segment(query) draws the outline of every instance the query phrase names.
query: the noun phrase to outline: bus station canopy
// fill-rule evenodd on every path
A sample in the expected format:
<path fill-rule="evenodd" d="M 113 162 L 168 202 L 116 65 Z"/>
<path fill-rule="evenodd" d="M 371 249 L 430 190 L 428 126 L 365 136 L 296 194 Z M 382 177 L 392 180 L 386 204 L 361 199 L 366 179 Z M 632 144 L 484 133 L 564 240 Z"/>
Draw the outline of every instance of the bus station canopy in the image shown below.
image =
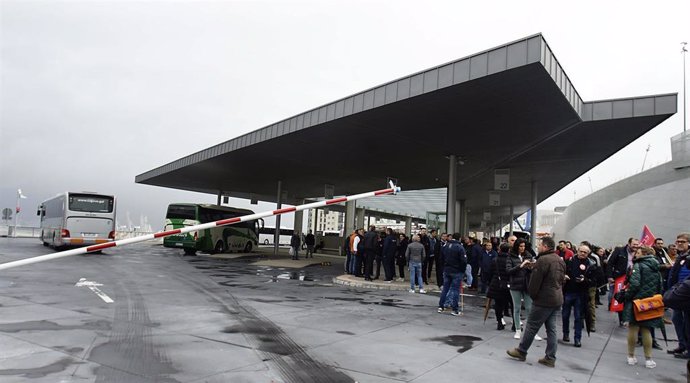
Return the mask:
<path fill-rule="evenodd" d="M 136 176 L 137 183 L 265 201 L 276 201 L 278 179 L 288 194 L 287 204 L 298 204 L 302 199 L 323 197 L 325 185 L 333 185 L 335 195 L 348 195 L 384 188 L 388 177 L 396 179 L 403 191 L 446 188 L 449 180 L 449 155 L 456 155 L 459 160 L 457 176 L 457 200 L 465 200 L 470 228 L 478 225 L 487 210 L 493 217 L 508 216 L 510 204 L 518 215 L 530 209 L 533 180 L 537 185 L 540 202 L 677 112 L 677 93 L 584 102 L 540 33 L 389 82 L 310 110 L 174 161 Z M 398 207 L 393 196 L 377 202 L 363 200 L 362 204 L 379 204 L 378 209 L 414 216 L 439 207 L 428 207 L 422 192 L 419 200 L 405 204 L 411 208 Z M 489 206 L 489 193 L 494 191 L 494 173 L 496 169 L 510 169 L 509 190 L 501 191 L 499 206 Z"/>

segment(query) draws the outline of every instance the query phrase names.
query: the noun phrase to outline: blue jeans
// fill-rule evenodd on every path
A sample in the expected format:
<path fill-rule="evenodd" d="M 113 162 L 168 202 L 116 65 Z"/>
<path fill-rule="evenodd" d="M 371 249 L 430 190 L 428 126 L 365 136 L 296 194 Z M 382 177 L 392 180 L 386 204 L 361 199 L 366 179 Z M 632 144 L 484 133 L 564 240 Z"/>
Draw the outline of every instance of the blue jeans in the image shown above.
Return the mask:
<path fill-rule="evenodd" d="M 415 278 L 418 283 L 421 291 L 425 287 L 423 286 L 422 271 L 422 262 L 414 262 L 410 261 L 409 265 L 410 277 L 410 290 L 415 290 Z"/>
<path fill-rule="evenodd" d="M 439 307 L 442 308 L 446 307 L 449 302 L 449 306 L 455 311 L 458 311 L 459 291 L 459 287 L 464 273 L 457 273 L 449 274 L 445 272 L 443 274 L 443 287 L 441 295 L 439 301 Z"/>
<path fill-rule="evenodd" d="M 562 309 L 562 320 L 564 337 L 568 336 L 570 331 L 570 313 L 572 308 L 574 312 L 574 340 L 577 342 L 581 340 L 582 330 L 582 308 L 584 296 L 580 293 L 566 293 L 564 296 L 564 303 Z"/>
<path fill-rule="evenodd" d="M 560 307 L 553 308 L 549 307 L 542 307 L 537 305 L 533 305 L 529 313 L 524 334 L 518 348 L 519 351 L 526 355 L 531 345 L 538 330 L 545 324 L 547 336 L 547 345 L 545 353 L 547 359 L 556 360 L 557 340 L 556 325 L 557 317 Z"/>
<path fill-rule="evenodd" d="M 352 269 L 351 265 L 352 261 L 352 257 L 353 258 L 351 253 L 348 248 L 348 250 L 346 250 L 346 257 L 345 268 L 345 272 L 349 274 L 352 274 L 351 269 Z"/>
<path fill-rule="evenodd" d="M 687 350 L 688 348 L 685 329 L 685 322 L 687 319 L 681 310 L 673 309 L 672 320 L 678 339 L 679 344 L 679 348 Z"/>

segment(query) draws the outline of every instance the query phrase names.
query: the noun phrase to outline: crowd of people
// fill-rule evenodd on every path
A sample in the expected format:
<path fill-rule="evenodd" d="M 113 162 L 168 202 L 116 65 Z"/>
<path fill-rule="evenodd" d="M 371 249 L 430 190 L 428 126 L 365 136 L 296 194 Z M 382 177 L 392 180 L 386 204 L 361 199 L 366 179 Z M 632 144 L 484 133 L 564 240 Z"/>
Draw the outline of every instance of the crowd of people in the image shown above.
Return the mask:
<path fill-rule="evenodd" d="M 644 367 L 655 368 L 652 349 L 661 349 L 655 329 L 664 329 L 665 324 L 674 325 L 679 346 L 666 352 L 686 361 L 690 372 L 690 262 L 687 258 L 690 234 L 682 233 L 666 247 L 662 238 L 656 238 L 652 246 L 641 245 L 639 239 L 629 238 L 626 245 L 608 249 L 583 241 L 577 247 L 568 241 L 555 242 L 550 236 L 541 238 L 536 249 L 525 239 L 512 236 L 503 239 L 494 237 L 482 240 L 424 229 L 410 237 L 389 228 L 380 233 L 372 225 L 367 232 L 359 228 L 345 238 L 346 259 L 345 272 L 369 281 L 380 279 L 382 267 L 385 283 L 405 280 L 405 270 L 409 271 L 410 293 L 426 293 L 426 287 L 433 281 L 441 290 L 437 311 L 441 313 L 448 311 L 453 315 L 461 315 L 462 307 L 458 304 L 461 286 L 487 297 L 487 309 L 493 304 L 498 330 L 504 330 L 508 324 L 505 318 L 511 317 L 511 330 L 520 342 L 517 348 L 506 351 L 510 357 L 524 361 L 533 340 L 543 340 L 537 333 L 543 325 L 546 330 L 546 355 L 537 362 L 550 367 L 555 366 L 558 339 L 556 328 L 559 314 L 562 322 L 562 342 L 571 345 L 581 348 L 583 331 L 596 332 L 596 307 L 605 303 L 609 311 L 621 306 L 618 312 L 619 326 L 627 328 L 627 364 L 636 365 L 635 346 L 643 346 Z M 664 315 L 650 319 L 640 319 L 635 315 L 634 302 L 661 294 L 667 310 L 672 310 L 671 320 Z M 620 281 L 621 288 L 614 296 L 615 284 Z"/>

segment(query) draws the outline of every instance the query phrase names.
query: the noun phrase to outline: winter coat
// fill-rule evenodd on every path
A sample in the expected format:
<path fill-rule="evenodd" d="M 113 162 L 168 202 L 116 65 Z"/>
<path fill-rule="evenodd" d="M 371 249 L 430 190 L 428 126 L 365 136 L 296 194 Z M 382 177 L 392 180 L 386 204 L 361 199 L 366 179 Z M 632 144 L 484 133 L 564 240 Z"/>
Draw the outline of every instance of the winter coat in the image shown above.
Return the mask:
<path fill-rule="evenodd" d="M 672 268 L 669 273 L 667 288 L 672 288 L 676 284 L 684 281 L 680 279 L 681 267 L 689 267 L 690 265 L 688 264 L 687 257 L 690 253 L 681 254 L 677 255 L 676 259 Z"/>
<path fill-rule="evenodd" d="M 367 250 L 371 251 L 375 251 L 378 246 L 378 233 L 374 230 L 369 230 L 371 231 L 366 232 L 364 236 L 363 243 L 364 241 L 364 249 Z"/>
<path fill-rule="evenodd" d="M 563 289 L 565 293 L 570 293 L 587 294 L 590 286 L 592 286 L 591 281 L 592 274 L 590 269 L 596 266 L 595 261 L 588 258 L 582 260 L 576 256 L 565 261 L 566 267 L 566 275 L 570 278 L 566 281 Z"/>
<path fill-rule="evenodd" d="M 407 238 L 403 238 L 405 239 L 399 241 L 398 247 L 396 255 L 396 264 L 399 265 L 406 265 L 407 263 L 406 256 L 406 252 L 409 241 Z"/>
<path fill-rule="evenodd" d="M 472 266 L 473 270 L 478 270 L 479 266 L 480 260 L 484 251 L 481 245 L 477 244 L 473 244 L 475 245 L 472 245 L 468 259 L 468 263 Z"/>
<path fill-rule="evenodd" d="M 661 294 L 662 288 L 662 280 L 659 271 L 659 264 L 654 255 L 647 255 L 633 260 L 633 268 L 631 273 L 628 278 L 628 286 L 625 290 L 625 300 L 623 312 L 623 320 L 633 324 L 645 327 L 656 327 L 660 328 L 663 324 L 662 318 L 657 318 L 639 322 L 635 320 L 633 309 L 633 300 L 651 297 L 656 294 Z"/>
<path fill-rule="evenodd" d="M 563 302 L 563 284 L 565 280 L 566 266 L 562 258 L 557 255 L 552 250 L 538 255 L 537 261 L 531 274 L 528 287 L 528 291 L 533 301 L 534 305 L 542 307 L 555 308 L 562 306 Z"/>
<path fill-rule="evenodd" d="M 497 254 L 496 252 L 492 250 L 487 253 L 486 250 L 483 250 L 481 255 L 480 262 L 480 266 L 482 273 L 482 274 L 486 273 L 489 275 L 491 275 L 493 260 L 496 258 Z"/>
<path fill-rule="evenodd" d="M 629 246 L 627 245 L 623 247 L 616 247 L 613 252 L 609 258 L 608 263 L 607 277 L 615 279 L 627 273 L 628 261 L 628 252 Z"/>
<path fill-rule="evenodd" d="M 414 241 L 409 243 L 406 251 L 405 256 L 408 262 L 422 263 L 425 257 L 426 257 L 426 253 L 423 245 L 418 242 Z"/>
<path fill-rule="evenodd" d="M 391 259 L 394 258 L 397 250 L 397 239 L 395 235 L 388 235 L 384 238 L 383 243 L 383 257 Z"/>
<path fill-rule="evenodd" d="M 686 280 L 676 285 L 664 293 L 663 300 L 665 307 L 671 308 L 675 310 L 690 311 L 690 279 L 686 279 Z"/>
<path fill-rule="evenodd" d="M 293 234 L 291 238 L 290 246 L 294 248 L 299 248 L 301 244 L 301 240 L 298 234 Z"/>
<path fill-rule="evenodd" d="M 465 272 L 467 265 L 467 259 L 464 248 L 457 240 L 452 240 L 444 247 L 443 256 L 445 261 L 443 269 L 443 272 L 452 275 Z"/>
<path fill-rule="evenodd" d="M 499 253 L 492 262 L 491 270 L 492 278 L 486 297 L 494 299 L 502 297 L 509 296 L 509 280 L 510 278 L 508 274 L 506 265 L 509 255 L 508 253 Z"/>
<path fill-rule="evenodd" d="M 531 259 L 529 258 L 523 258 L 521 261 L 520 258 L 517 254 L 510 252 L 508 257 L 506 261 L 506 271 L 510 278 L 509 282 L 510 286 L 510 290 L 519 291 L 527 291 L 527 288 L 529 280 L 529 275 L 531 271 L 527 267 L 521 268 L 520 266 L 525 259 Z M 527 255 L 526 251 L 524 254 Z"/>

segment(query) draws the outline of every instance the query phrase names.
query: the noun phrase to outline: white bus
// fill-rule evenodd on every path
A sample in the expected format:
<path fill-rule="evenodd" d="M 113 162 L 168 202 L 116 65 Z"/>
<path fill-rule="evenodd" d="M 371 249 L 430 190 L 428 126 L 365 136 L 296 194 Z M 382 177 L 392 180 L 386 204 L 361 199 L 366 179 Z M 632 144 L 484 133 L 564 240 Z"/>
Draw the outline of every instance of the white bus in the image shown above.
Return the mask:
<path fill-rule="evenodd" d="M 44 246 L 49 246 L 58 249 L 70 246 L 75 247 L 90 245 L 114 241 L 115 231 L 116 202 L 114 196 L 88 192 L 65 192 L 42 202 L 38 209 L 37 214 L 40 218 L 40 225 L 41 231 L 40 238 Z"/>
<path fill-rule="evenodd" d="M 259 243 L 265 245 L 273 245 L 275 232 L 275 227 L 265 227 L 260 230 Z M 279 246 L 290 246 L 292 236 L 294 232 L 294 229 L 281 228 L 279 236 Z"/>

